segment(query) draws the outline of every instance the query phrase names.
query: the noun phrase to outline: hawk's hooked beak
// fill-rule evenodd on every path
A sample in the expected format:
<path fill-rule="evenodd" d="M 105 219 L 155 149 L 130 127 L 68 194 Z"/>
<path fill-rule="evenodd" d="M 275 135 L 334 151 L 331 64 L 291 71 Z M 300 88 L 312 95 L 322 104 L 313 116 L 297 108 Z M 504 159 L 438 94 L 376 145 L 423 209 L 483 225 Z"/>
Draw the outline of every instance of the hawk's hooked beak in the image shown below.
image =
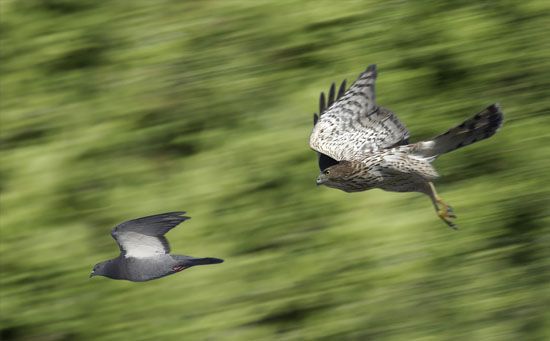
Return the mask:
<path fill-rule="evenodd" d="M 319 186 L 324 184 L 326 179 L 325 178 L 323 175 L 319 175 L 316 180 L 316 185 Z"/>

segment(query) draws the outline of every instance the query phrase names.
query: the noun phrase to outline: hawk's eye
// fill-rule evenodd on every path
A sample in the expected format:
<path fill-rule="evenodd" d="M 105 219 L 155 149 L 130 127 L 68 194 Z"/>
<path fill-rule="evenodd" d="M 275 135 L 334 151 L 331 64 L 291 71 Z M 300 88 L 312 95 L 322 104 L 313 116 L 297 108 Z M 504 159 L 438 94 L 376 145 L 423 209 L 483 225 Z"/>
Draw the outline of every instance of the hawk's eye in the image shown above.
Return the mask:
<path fill-rule="evenodd" d="M 326 170 L 322 172 L 326 175 L 329 175 L 330 171 L 328 170 Z"/>

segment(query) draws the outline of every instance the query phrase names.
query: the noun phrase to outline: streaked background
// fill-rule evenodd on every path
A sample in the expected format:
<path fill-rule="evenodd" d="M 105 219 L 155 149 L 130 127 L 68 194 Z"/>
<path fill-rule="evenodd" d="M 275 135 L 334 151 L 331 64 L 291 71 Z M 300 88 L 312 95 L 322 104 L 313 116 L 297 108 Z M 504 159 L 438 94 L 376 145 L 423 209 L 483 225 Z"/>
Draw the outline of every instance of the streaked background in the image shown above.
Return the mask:
<path fill-rule="evenodd" d="M 182 1 L 8 0 L 0 2 L 0 106 L 1 340 L 549 340 L 550 192 L 550 42 L 547 31 L 550 11 L 548 1 L 461 2 L 351 1 Z M 417 140 L 437 135 L 494 102 L 500 103 L 506 115 L 503 129 L 490 139 L 442 157 L 435 163 L 441 175 L 438 191 L 456 209 L 460 231 L 451 231 L 436 217 L 428 197 L 375 190 L 354 195 L 314 185 L 318 170 L 308 139 L 320 91 L 326 91 L 332 81 L 351 81 L 370 63 L 378 64 L 377 102 L 397 112 Z M 150 283 L 134 283 L 87 277 L 94 264 L 119 253 L 108 232 L 124 219 L 184 209 L 194 218 L 168 234 L 175 253 L 225 258 L 224 265 L 196 268 Z"/>

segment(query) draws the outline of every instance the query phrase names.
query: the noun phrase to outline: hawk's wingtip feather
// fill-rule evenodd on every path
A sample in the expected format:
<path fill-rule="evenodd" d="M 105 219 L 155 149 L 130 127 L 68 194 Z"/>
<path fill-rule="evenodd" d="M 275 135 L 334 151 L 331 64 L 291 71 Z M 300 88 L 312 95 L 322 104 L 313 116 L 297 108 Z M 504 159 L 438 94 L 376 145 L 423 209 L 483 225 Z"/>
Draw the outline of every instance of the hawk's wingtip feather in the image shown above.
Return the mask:
<path fill-rule="evenodd" d="M 377 77 L 377 68 L 376 64 L 370 64 L 367 68 L 365 72 L 364 73 L 368 74 L 370 73 L 372 77 L 376 79 Z"/>
<path fill-rule="evenodd" d="M 325 95 L 324 92 L 321 92 L 319 102 L 319 115 L 322 115 L 326 107 Z"/>

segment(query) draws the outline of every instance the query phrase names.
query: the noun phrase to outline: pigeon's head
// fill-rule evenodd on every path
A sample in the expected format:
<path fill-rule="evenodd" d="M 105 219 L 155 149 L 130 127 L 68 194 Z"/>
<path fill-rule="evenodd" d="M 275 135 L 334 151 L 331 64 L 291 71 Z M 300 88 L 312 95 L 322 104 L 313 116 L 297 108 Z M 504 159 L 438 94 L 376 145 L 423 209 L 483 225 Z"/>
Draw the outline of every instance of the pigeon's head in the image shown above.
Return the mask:
<path fill-rule="evenodd" d="M 110 270 L 109 272 L 110 267 L 111 266 L 109 266 L 112 261 L 113 260 L 109 260 L 99 263 L 97 263 L 92 270 L 90 274 L 90 278 L 96 276 L 101 276 L 112 277 L 110 276 L 109 276 Z"/>
<path fill-rule="evenodd" d="M 321 171 L 316 181 L 317 186 L 324 185 L 330 187 L 339 189 L 346 190 L 345 188 L 349 186 L 353 179 L 356 175 L 359 169 L 355 163 L 347 161 L 342 161 L 325 169 Z"/>

